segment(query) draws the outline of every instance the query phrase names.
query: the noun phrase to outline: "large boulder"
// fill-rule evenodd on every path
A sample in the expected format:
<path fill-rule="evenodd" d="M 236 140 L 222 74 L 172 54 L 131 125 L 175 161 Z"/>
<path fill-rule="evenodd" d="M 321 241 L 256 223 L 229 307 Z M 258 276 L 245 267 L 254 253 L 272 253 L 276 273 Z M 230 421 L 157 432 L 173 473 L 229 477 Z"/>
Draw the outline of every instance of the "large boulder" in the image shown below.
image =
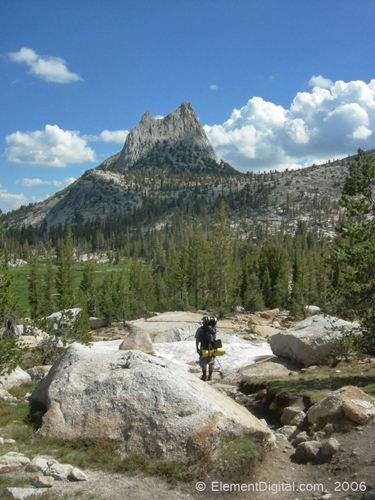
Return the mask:
<path fill-rule="evenodd" d="M 235 437 L 250 436 L 257 442 L 266 447 L 272 445 L 274 438 L 272 432 L 248 411 L 226 396 L 198 379 L 185 368 L 172 362 L 138 351 L 94 351 L 74 342 L 55 363 L 46 378 L 41 381 L 31 397 L 33 401 L 43 405 L 46 410 L 37 435 L 71 440 L 78 439 L 90 440 L 107 439 L 121 441 L 126 454 L 144 454 L 154 458 L 188 462 L 206 453 L 217 454 L 222 443 Z"/>
<path fill-rule="evenodd" d="M 22 454 L 17 452 L 8 452 L 0 457 L 0 473 L 9 472 L 19 469 L 23 467 L 30 462 L 29 458 Z"/>
<path fill-rule="evenodd" d="M 24 384 L 30 383 L 31 379 L 30 375 L 19 367 L 17 367 L 9 374 L 7 374 L 0 377 L 0 389 L 8 391 L 14 388 Z"/>
<path fill-rule="evenodd" d="M 325 361 L 332 353 L 335 347 L 335 342 L 341 335 L 340 328 L 344 328 L 350 331 L 359 325 L 329 316 L 316 315 L 308 318 L 298 323 L 287 330 L 281 331 L 270 338 L 270 346 L 273 353 L 277 356 L 289 359 L 303 366 L 309 366 L 319 364 Z"/>
<path fill-rule="evenodd" d="M 321 308 L 317 306 L 312 305 L 308 305 L 304 307 L 304 309 L 306 316 L 311 316 L 319 314 L 321 314 Z"/>
<path fill-rule="evenodd" d="M 123 341 L 119 346 L 119 350 L 138 350 L 144 352 L 148 354 L 154 354 L 153 344 L 150 337 L 148 333 L 138 329 L 132 331 Z"/>
<path fill-rule="evenodd" d="M 73 326 L 74 322 L 81 312 L 81 308 L 72 308 L 53 313 L 46 318 L 46 319 L 53 329 L 58 329 L 59 325 L 66 325 Z"/>
<path fill-rule="evenodd" d="M 347 419 L 357 423 L 364 423 L 370 419 L 375 417 L 375 399 L 370 396 L 360 389 L 354 386 L 346 386 L 329 394 L 319 402 L 311 407 L 307 413 L 308 422 L 315 424 L 325 420 L 331 420 L 344 415 Z"/>
<path fill-rule="evenodd" d="M 105 327 L 109 324 L 105 318 L 89 317 L 88 321 L 89 323 L 90 328 L 93 330 Z"/>

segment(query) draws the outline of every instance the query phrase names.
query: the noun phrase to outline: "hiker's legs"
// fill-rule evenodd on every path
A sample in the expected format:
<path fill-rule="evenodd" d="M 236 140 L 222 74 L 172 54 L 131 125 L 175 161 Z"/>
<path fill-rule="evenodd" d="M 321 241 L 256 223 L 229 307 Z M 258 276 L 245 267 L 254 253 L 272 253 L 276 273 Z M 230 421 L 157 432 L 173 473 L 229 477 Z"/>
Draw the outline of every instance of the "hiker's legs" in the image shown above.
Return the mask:
<path fill-rule="evenodd" d="M 207 381 L 207 364 L 209 368 L 208 379 L 209 380 L 213 379 L 212 378 L 212 374 L 214 369 L 214 359 L 216 359 L 212 357 L 206 358 L 208 357 L 204 358 L 200 357 L 199 364 L 202 370 L 202 375 L 201 379 L 205 381 L 206 379 Z"/>
<path fill-rule="evenodd" d="M 201 357 L 199 361 L 200 366 L 202 370 L 202 375 L 201 379 L 204 380 L 206 380 L 207 376 L 206 371 L 207 373 L 207 368 L 208 360 L 207 358 L 203 358 Z"/>

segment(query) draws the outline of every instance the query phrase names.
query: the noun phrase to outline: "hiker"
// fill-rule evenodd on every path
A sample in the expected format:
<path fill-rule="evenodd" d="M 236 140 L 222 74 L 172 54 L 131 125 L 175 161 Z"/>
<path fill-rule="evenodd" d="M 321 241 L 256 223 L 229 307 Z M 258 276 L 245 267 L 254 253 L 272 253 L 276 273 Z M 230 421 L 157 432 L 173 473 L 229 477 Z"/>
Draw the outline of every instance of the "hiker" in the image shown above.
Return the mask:
<path fill-rule="evenodd" d="M 205 381 L 212 379 L 212 375 L 214 368 L 215 356 L 207 357 L 202 357 L 202 350 L 213 349 L 213 343 L 216 339 L 216 330 L 215 326 L 217 322 L 217 318 L 208 316 L 204 316 L 202 319 L 202 325 L 197 330 L 195 335 L 196 343 L 196 350 L 200 357 L 199 364 L 202 369 L 202 375 L 201 380 Z M 209 366 L 209 370 L 208 379 L 207 378 L 207 365 Z"/>

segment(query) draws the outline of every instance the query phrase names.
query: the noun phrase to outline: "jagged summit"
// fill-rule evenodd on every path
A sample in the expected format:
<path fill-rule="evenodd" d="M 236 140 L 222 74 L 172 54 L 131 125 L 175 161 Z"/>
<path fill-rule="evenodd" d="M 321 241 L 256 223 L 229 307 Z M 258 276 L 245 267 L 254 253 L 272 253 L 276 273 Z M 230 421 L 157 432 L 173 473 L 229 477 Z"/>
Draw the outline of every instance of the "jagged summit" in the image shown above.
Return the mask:
<path fill-rule="evenodd" d="M 117 161 L 112 165 L 115 170 L 129 170 L 147 167 L 153 169 L 158 168 L 177 169 L 191 169 L 211 167 L 215 164 L 219 167 L 222 163 L 208 139 L 202 126 L 190 103 L 184 101 L 178 108 L 161 119 L 152 117 L 148 110 L 143 114 L 139 123 L 130 132 L 127 137 L 123 148 Z"/>

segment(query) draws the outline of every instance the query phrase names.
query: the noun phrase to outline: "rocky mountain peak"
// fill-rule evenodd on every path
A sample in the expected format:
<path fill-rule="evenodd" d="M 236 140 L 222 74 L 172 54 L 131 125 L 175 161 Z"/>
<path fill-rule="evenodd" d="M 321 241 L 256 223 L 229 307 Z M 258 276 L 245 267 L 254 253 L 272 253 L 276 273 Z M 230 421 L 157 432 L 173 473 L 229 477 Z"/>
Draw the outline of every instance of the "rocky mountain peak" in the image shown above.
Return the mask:
<path fill-rule="evenodd" d="M 148 110 L 143 114 L 139 123 L 131 130 L 126 139 L 124 146 L 118 159 L 113 166 L 118 170 L 127 170 L 145 167 L 150 168 L 171 168 L 181 163 L 181 157 L 185 152 L 186 158 L 186 164 L 199 164 L 203 167 L 202 159 L 220 164 L 221 162 L 208 139 L 200 122 L 190 103 L 184 101 L 178 108 L 161 119 L 152 117 Z"/>
<path fill-rule="evenodd" d="M 151 117 L 150 116 L 149 110 L 148 110 L 142 115 L 140 123 L 147 123 Z"/>

